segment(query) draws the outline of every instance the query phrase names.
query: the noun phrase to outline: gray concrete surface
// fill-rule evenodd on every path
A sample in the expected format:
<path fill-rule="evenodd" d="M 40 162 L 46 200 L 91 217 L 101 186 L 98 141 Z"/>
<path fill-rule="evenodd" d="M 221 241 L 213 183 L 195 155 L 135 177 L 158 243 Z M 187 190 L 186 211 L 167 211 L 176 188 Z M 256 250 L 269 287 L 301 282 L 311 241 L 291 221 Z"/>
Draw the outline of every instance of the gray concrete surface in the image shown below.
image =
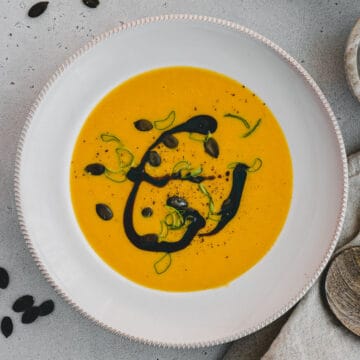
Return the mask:
<path fill-rule="evenodd" d="M 272 1 L 266 0 L 199 0 L 101 0 L 101 5 L 95 10 L 85 8 L 80 0 L 50 0 L 48 11 L 36 20 L 26 17 L 27 9 L 37 0 L 0 0 L 0 255 L 0 265 L 8 269 L 12 278 L 9 289 L 0 291 L 0 317 L 10 314 L 15 323 L 14 333 L 8 340 L 0 336 L 0 359 L 37 359 L 66 360 L 99 359 L 106 360 L 119 359 L 174 360 L 221 359 L 228 345 L 202 349 L 187 350 L 158 348 L 136 343 L 109 333 L 83 318 L 58 297 L 42 277 L 28 252 L 18 226 L 12 189 L 14 159 L 18 138 L 31 104 L 48 78 L 65 59 L 94 36 L 127 20 L 144 16 L 168 13 L 197 13 L 230 19 L 249 27 L 272 39 L 300 61 L 313 76 L 328 97 L 342 129 L 348 154 L 360 148 L 360 106 L 349 93 L 345 80 L 343 66 L 343 56 L 346 39 L 351 28 L 360 14 L 360 3 L 355 0 L 276 0 Z M 31 293 L 40 301 L 47 298 L 55 299 L 56 309 L 53 315 L 41 319 L 32 325 L 21 325 L 18 314 L 14 314 L 10 309 L 13 299 L 25 293 Z M 272 331 L 264 331 L 264 342 L 255 341 L 260 356 L 266 349 L 279 326 Z M 245 347 L 247 341 L 251 342 L 251 336 L 242 340 Z"/>

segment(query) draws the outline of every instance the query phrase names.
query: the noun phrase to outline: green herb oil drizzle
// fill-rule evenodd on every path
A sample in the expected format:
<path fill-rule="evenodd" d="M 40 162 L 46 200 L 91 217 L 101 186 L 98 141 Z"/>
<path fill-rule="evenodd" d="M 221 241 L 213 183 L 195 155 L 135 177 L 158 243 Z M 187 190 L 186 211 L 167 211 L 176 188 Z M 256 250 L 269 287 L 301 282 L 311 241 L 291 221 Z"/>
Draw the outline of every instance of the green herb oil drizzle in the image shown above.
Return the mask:
<path fill-rule="evenodd" d="M 160 275 L 166 272 L 170 267 L 172 263 L 172 258 L 171 253 L 166 253 L 160 257 L 154 264 L 154 269 L 157 274 Z"/>
<path fill-rule="evenodd" d="M 154 121 L 154 127 L 158 130 L 164 130 L 169 128 L 174 122 L 176 118 L 176 114 L 174 110 L 172 110 L 167 116 L 167 117 L 161 120 L 158 120 Z"/>

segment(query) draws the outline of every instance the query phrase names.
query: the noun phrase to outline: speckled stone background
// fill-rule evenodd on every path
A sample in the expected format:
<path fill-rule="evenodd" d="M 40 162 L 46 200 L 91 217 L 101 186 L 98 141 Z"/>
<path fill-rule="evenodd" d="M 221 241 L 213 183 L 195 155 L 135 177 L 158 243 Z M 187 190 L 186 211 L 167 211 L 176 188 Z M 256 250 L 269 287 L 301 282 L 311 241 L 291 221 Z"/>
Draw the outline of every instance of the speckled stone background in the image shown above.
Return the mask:
<path fill-rule="evenodd" d="M 345 81 L 343 58 L 345 43 L 352 26 L 360 15 L 360 3 L 355 0 L 221 0 L 161 0 L 101 0 L 101 5 L 96 9 L 86 8 L 80 0 L 51 0 L 47 12 L 37 19 L 29 19 L 26 14 L 28 9 L 36 0 L 0 0 L 0 257 L 0 265 L 8 269 L 11 277 L 9 289 L 0 291 L 0 316 L 11 315 L 15 326 L 13 335 L 8 340 L 0 335 L 0 359 L 13 359 L 90 360 L 95 359 L 110 360 L 114 359 L 179 360 L 221 359 L 229 345 L 189 350 L 158 348 L 140 344 L 112 334 L 91 323 L 75 312 L 60 298 L 46 282 L 35 265 L 26 247 L 17 222 L 12 185 L 15 154 L 18 138 L 31 104 L 49 77 L 69 55 L 96 35 L 131 19 L 151 15 L 170 13 L 198 13 L 229 19 L 249 27 L 276 42 L 302 63 L 318 83 L 328 98 L 340 124 L 348 153 L 360 149 L 360 106 L 351 95 Z M 33 294 L 38 302 L 48 298 L 54 299 L 56 306 L 55 312 L 31 325 L 21 325 L 19 315 L 11 312 L 11 305 L 16 298 L 26 293 Z M 259 358 L 269 345 L 282 321 L 262 331 L 263 342 L 253 341 L 251 336 L 240 341 L 244 348 L 244 360 L 249 346 L 256 347 Z"/>

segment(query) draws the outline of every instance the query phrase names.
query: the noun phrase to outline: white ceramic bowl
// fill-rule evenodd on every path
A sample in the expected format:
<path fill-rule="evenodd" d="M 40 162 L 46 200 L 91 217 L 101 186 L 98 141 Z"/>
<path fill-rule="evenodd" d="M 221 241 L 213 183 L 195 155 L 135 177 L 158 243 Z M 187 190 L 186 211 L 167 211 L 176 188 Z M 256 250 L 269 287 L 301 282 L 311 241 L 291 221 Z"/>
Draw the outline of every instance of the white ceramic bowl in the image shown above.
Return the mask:
<path fill-rule="evenodd" d="M 97 38 L 73 55 L 52 77 L 34 104 L 21 136 L 16 165 L 15 191 L 20 224 L 31 252 L 45 276 L 62 296 L 83 314 L 111 331 L 154 344 L 178 346 L 206 346 L 234 340 L 257 330 L 279 317 L 295 304 L 313 284 L 328 261 L 334 248 L 343 222 L 347 195 L 347 177 L 346 156 L 338 125 L 326 99 L 309 74 L 286 52 L 264 37 L 237 24 L 204 16 L 184 15 L 170 15 L 143 19 L 126 24 Z M 293 162 L 294 182 L 293 198 L 286 224 L 272 249 L 258 264 L 227 286 L 211 290 L 185 293 L 163 292 L 145 288 L 131 282 L 109 268 L 94 252 L 85 239 L 75 219 L 69 192 L 69 166 L 74 145 L 80 129 L 90 111 L 107 92 L 129 77 L 147 70 L 170 65 L 189 65 L 211 69 L 227 75 L 244 83 L 266 102 L 275 115 L 287 138 Z"/>

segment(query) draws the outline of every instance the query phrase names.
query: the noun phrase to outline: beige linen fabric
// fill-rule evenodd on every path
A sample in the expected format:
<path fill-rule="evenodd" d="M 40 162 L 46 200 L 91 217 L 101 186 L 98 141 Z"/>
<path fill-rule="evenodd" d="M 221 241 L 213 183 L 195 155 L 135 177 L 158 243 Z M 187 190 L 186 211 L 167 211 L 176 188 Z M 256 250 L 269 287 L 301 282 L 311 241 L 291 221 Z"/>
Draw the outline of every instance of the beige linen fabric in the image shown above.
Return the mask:
<path fill-rule="evenodd" d="M 354 335 L 342 326 L 329 310 L 323 300 L 321 281 L 321 277 L 295 308 L 287 321 L 286 317 L 279 320 L 274 324 L 246 338 L 239 340 L 233 344 L 225 355 L 224 360 L 253 360 L 261 358 L 265 360 L 360 360 L 360 338 Z M 349 171 L 349 194 L 348 205 L 344 225 L 337 248 L 337 253 L 347 246 L 360 245 L 360 152 L 348 157 Z M 285 321 L 278 335 L 264 356 L 264 346 L 269 346 L 274 335 Z"/>

